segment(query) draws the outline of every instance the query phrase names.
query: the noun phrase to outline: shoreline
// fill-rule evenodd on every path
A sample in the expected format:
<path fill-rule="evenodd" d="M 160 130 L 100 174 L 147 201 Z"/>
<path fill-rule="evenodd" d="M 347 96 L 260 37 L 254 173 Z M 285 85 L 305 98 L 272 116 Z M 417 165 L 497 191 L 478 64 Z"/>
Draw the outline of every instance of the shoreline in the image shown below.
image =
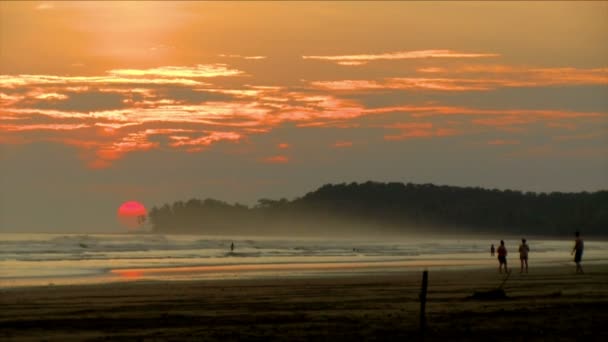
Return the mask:
<path fill-rule="evenodd" d="M 352 262 L 289 262 L 199 265 L 129 268 L 109 268 L 100 273 L 47 277 L 43 276 L 8 279 L 0 279 L 0 291 L 24 288 L 46 288 L 64 286 L 92 286 L 108 284 L 158 282 L 218 282 L 230 280 L 243 281 L 253 281 L 271 278 L 278 279 L 318 279 L 339 277 L 352 278 L 383 274 L 409 274 L 426 270 L 438 272 L 459 272 L 476 270 L 483 272 L 497 269 L 497 263 L 494 257 L 481 260 L 435 260 L 431 258 L 415 260 L 372 261 Z M 555 260 L 551 259 L 538 261 L 531 265 L 533 269 L 558 268 L 564 268 L 575 267 L 572 260 Z M 608 266 L 608 260 L 603 258 L 585 260 L 583 265 L 596 266 Z M 511 261 L 510 271 L 516 273 L 519 267 L 518 262 Z"/>

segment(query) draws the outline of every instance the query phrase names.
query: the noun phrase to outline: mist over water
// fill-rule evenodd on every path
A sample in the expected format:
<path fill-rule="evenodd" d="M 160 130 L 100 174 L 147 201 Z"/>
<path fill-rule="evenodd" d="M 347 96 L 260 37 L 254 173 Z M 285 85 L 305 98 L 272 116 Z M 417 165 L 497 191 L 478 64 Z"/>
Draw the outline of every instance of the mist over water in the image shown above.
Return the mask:
<path fill-rule="evenodd" d="M 118 281 L 131 280 L 182 280 L 262 277 L 264 269 L 278 277 L 303 275 L 314 271 L 316 275 L 331 274 L 342 271 L 363 272 L 375 267 L 394 272 L 431 267 L 480 267 L 495 268 L 495 258 L 490 256 L 489 247 L 499 241 L 483 236 L 456 239 L 444 236 L 417 236 L 333 237 L 238 237 L 138 234 L 90 235 L 58 234 L 0 234 L 0 287 Z M 572 241 L 529 238 L 531 265 L 542 263 L 570 263 Z M 602 262 L 608 260 L 608 244 L 596 241 L 586 241 L 585 258 L 586 262 Z M 505 239 L 512 267 L 518 266 L 518 238 Z M 232 242 L 235 246 L 234 252 L 229 249 Z M 185 271 L 178 275 L 175 270 Z"/>

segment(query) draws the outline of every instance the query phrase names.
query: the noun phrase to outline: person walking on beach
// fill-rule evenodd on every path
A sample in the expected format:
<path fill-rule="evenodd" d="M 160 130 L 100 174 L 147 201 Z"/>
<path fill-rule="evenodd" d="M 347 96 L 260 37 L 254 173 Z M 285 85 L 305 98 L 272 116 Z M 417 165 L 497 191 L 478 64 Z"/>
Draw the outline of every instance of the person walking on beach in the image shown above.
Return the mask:
<path fill-rule="evenodd" d="M 574 248 L 571 253 L 575 255 L 574 261 L 576 264 L 576 273 L 579 274 L 584 274 L 581 264 L 584 247 L 584 244 L 579 232 L 575 232 L 575 238 L 576 236 Z"/>
<path fill-rule="evenodd" d="M 491 244 L 491 246 L 490 250 L 491 256 L 495 256 L 495 248 L 494 244 Z"/>
<path fill-rule="evenodd" d="M 507 250 L 504 244 L 504 240 L 500 240 L 500 245 L 497 250 L 498 255 L 499 267 L 499 273 L 502 273 L 502 267 L 504 266 L 505 273 L 508 273 L 507 262 L 506 258 L 507 254 Z"/>
<path fill-rule="evenodd" d="M 528 245 L 527 245 L 526 241 L 527 240 L 522 238 L 522 243 L 519 247 L 520 260 L 521 264 L 520 273 L 523 273 L 524 269 L 524 265 L 525 267 L 525 273 L 528 273 L 528 254 L 530 250 Z"/>

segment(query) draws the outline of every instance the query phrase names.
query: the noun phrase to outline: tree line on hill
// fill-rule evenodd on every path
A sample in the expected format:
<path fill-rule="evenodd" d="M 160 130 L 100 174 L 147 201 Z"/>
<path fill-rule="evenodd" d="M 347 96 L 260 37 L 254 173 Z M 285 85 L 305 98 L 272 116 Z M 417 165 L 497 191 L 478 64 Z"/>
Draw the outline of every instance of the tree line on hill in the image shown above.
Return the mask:
<path fill-rule="evenodd" d="M 396 232 L 422 232 L 492 233 L 538 235 L 565 235 L 577 230 L 589 235 L 607 235 L 608 219 L 608 191 L 568 193 L 559 192 L 543 193 L 424 184 L 367 182 L 363 183 L 327 184 L 294 200 L 280 199 L 260 199 L 254 207 L 237 203 L 233 204 L 213 199 L 180 201 L 152 208 L 148 216 L 153 231 L 161 233 L 216 234 L 274 234 L 289 235 L 294 233 L 313 234 L 329 230 L 347 233 L 360 229 Z"/>

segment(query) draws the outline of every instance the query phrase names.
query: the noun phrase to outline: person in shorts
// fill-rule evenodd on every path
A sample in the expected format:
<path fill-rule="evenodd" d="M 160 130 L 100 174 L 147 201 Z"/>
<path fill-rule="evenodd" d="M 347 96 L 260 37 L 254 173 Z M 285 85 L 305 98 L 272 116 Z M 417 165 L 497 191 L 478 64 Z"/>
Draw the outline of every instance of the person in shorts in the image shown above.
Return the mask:
<path fill-rule="evenodd" d="M 580 237 L 580 233 L 576 231 L 575 235 L 576 239 L 575 240 L 575 245 L 573 249 L 571 254 L 574 254 L 574 261 L 576 264 L 576 273 L 579 274 L 584 274 L 581 264 L 584 247 L 583 239 Z"/>
<path fill-rule="evenodd" d="M 523 273 L 525 268 L 525 273 L 528 273 L 528 254 L 530 250 L 529 247 L 526 242 L 526 239 L 522 239 L 522 243 L 519 247 L 520 260 L 521 264 L 520 273 Z"/>
<path fill-rule="evenodd" d="M 506 258 L 508 253 L 503 240 L 500 240 L 500 245 L 497 250 L 499 265 L 499 273 L 502 273 L 503 266 L 504 268 L 505 273 L 508 273 L 507 263 L 507 259 Z"/>

